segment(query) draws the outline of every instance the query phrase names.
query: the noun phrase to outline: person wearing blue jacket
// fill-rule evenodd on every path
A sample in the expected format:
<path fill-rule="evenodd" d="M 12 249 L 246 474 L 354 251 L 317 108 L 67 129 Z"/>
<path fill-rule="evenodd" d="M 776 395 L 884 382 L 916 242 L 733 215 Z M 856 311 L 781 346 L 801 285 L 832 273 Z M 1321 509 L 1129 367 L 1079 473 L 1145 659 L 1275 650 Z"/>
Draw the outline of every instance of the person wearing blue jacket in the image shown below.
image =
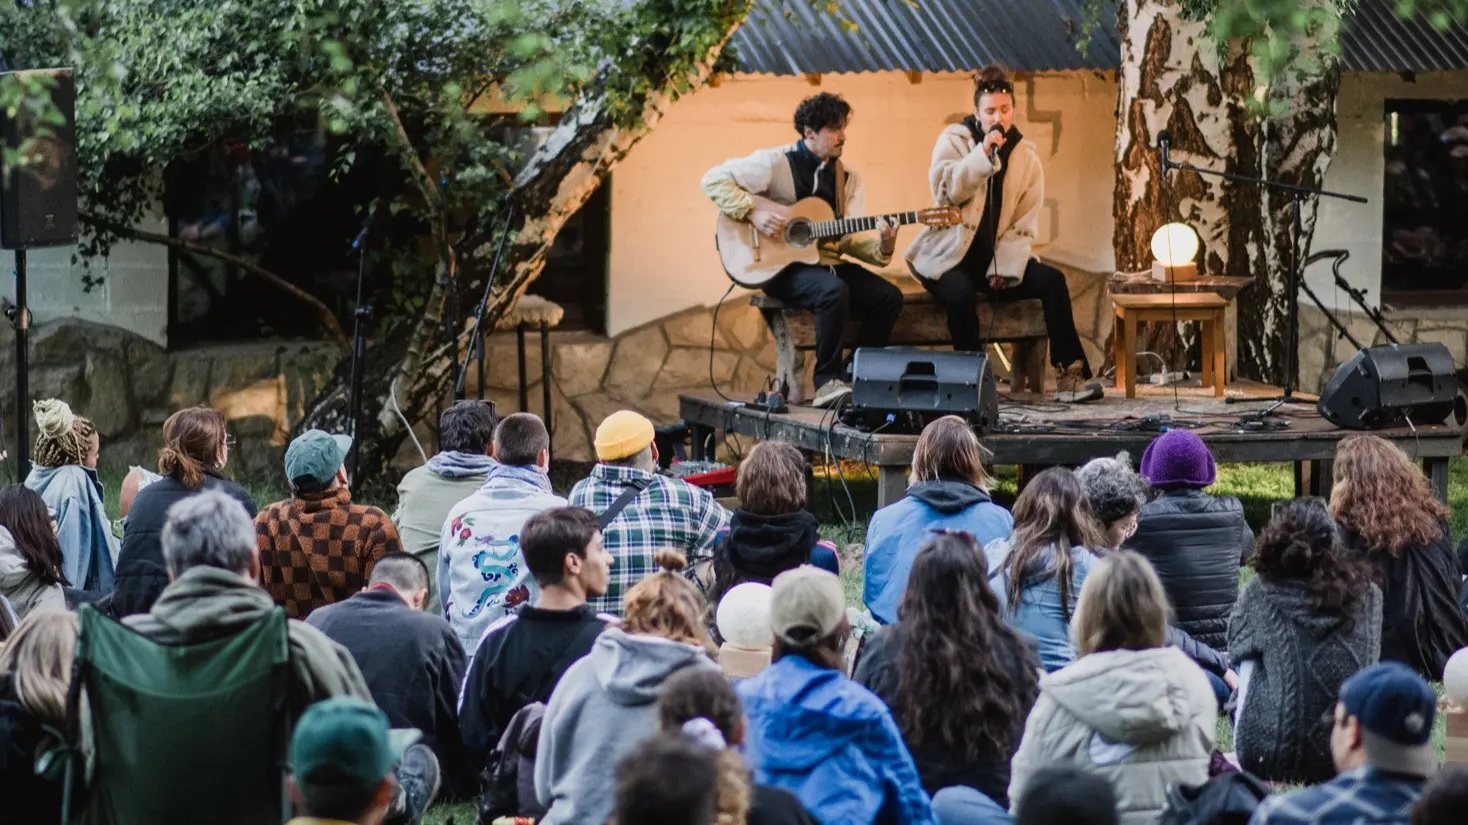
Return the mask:
<path fill-rule="evenodd" d="M 757 784 L 783 788 L 795 794 L 810 813 L 823 823 L 936 825 L 930 799 L 923 789 L 912 758 L 886 705 L 875 694 L 841 674 L 842 651 L 850 631 L 840 577 L 810 565 L 780 573 L 771 584 L 770 622 L 774 637 L 773 663 L 762 672 L 735 685 L 748 717 L 746 754 Z"/>
<path fill-rule="evenodd" d="M 968 532 L 982 545 L 1010 536 L 1014 522 L 1009 512 L 992 501 L 986 489 L 990 480 L 982 465 L 980 443 L 968 423 L 958 416 L 946 416 L 929 423 L 921 433 L 913 454 L 912 483 L 903 499 L 874 513 L 868 528 L 864 570 L 863 599 L 875 620 L 884 625 L 897 621 L 897 609 L 918 550 L 931 538 L 935 529 Z"/>

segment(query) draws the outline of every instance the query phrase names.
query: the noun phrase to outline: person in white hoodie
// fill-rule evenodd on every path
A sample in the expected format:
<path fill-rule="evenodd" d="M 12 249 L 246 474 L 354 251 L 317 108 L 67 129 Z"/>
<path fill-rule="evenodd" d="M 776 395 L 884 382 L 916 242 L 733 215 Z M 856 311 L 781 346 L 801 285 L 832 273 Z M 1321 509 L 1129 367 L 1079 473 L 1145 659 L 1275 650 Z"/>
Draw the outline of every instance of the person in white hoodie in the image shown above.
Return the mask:
<path fill-rule="evenodd" d="M 566 499 L 553 493 L 549 478 L 549 435 L 543 421 L 532 413 L 515 413 L 500 421 L 493 434 L 494 461 L 482 486 L 449 510 L 439 541 L 435 581 L 442 610 L 468 656 L 472 658 L 486 629 L 501 617 L 533 602 L 539 590 L 520 550 L 520 532 L 527 519 L 540 512 L 567 505 Z"/>
<path fill-rule="evenodd" d="M 603 825 L 613 812 L 616 784 L 615 765 L 626 752 L 658 731 L 657 697 L 666 678 L 688 666 L 718 671 L 716 650 L 704 627 L 704 599 L 693 584 L 682 575 L 687 560 L 680 552 L 664 549 L 655 554 L 659 571 L 646 577 L 625 593 L 623 624 L 603 630 L 588 655 L 571 666 L 561 678 L 546 708 L 537 744 L 534 779 L 537 797 L 548 809 L 540 825 Z"/>
<path fill-rule="evenodd" d="M 1119 551 L 1097 561 L 1084 583 L 1071 628 L 1081 658 L 1040 680 L 1040 696 L 1027 720 L 1022 740 L 1011 766 L 1010 799 L 1021 799 L 1038 771 L 1057 762 L 1081 765 L 1108 779 L 1115 788 L 1121 825 L 1153 824 L 1164 807 L 1167 789 L 1173 783 L 1201 784 L 1207 780 L 1216 727 L 1217 702 L 1205 674 L 1178 649 L 1167 646 L 1167 599 L 1159 578 L 1144 557 L 1129 551 Z"/>
<path fill-rule="evenodd" d="M 63 556 L 47 507 L 39 494 L 21 485 L 10 485 L 0 490 L 0 594 L 7 599 L 19 620 L 38 609 L 66 609 L 63 587 L 67 582 L 62 570 Z"/>

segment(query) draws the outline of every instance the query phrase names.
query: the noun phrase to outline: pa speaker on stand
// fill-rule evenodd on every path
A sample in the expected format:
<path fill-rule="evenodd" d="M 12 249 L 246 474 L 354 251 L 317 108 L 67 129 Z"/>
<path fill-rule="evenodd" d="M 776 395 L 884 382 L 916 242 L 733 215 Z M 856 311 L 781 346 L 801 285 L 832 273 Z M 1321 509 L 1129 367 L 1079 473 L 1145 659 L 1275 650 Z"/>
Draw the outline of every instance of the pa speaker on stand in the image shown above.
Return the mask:
<path fill-rule="evenodd" d="M 1458 404 L 1458 388 L 1453 359 L 1447 347 L 1440 343 L 1386 345 L 1362 349 L 1340 366 L 1322 391 L 1317 407 L 1322 417 L 1341 428 L 1366 430 L 1400 426 L 1409 422 L 1414 426 L 1441 425 Z"/>
<path fill-rule="evenodd" d="M 75 244 L 77 238 L 78 204 L 74 121 L 75 87 L 71 68 L 0 73 L 0 88 L 15 93 L 24 101 L 12 118 L 0 108 L 0 184 L 0 249 L 15 250 L 15 304 L 6 311 L 16 334 L 16 425 L 18 478 L 23 479 L 29 470 L 28 405 L 28 332 L 31 320 L 27 304 L 26 270 L 28 249 Z M 7 164 L 4 158 L 20 160 Z"/>
<path fill-rule="evenodd" d="M 981 353 L 928 351 L 907 347 L 857 348 L 852 365 L 851 423 L 870 429 L 886 426 L 892 432 L 919 430 L 930 421 L 946 415 L 957 415 L 966 419 L 982 434 L 991 431 L 998 421 L 998 393 L 993 373 L 987 356 Z"/>

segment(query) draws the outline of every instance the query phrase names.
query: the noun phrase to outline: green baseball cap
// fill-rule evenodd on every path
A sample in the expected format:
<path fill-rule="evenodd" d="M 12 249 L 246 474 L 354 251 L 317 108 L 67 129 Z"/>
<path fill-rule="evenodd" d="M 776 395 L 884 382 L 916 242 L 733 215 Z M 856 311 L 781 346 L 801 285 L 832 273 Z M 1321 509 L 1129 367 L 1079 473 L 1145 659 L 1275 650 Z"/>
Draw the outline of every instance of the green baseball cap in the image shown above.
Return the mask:
<path fill-rule="evenodd" d="M 310 429 L 293 439 L 285 452 L 284 465 L 287 481 L 295 488 L 300 480 L 307 480 L 307 486 L 313 489 L 321 489 L 329 485 L 344 462 L 353 442 L 349 436 L 328 433 L 315 429 Z"/>
<path fill-rule="evenodd" d="M 422 736 L 417 730 L 391 730 L 386 715 L 375 705 L 353 697 L 338 697 L 311 705 L 297 723 L 290 747 L 290 762 L 298 783 L 305 785 L 348 784 L 358 787 L 374 786 L 392 771 L 406 749 Z"/>

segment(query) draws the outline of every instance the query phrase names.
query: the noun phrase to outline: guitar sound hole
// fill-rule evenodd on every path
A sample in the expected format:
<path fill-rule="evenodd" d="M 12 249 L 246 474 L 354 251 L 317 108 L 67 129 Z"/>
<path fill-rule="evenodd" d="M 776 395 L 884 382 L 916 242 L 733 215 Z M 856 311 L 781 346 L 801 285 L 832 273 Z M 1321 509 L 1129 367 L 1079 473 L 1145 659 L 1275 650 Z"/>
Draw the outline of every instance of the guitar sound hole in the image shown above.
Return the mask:
<path fill-rule="evenodd" d="M 795 218 L 786 224 L 784 231 L 784 236 L 787 243 L 794 247 L 801 248 L 811 245 L 815 240 L 810 222 L 804 218 Z"/>

